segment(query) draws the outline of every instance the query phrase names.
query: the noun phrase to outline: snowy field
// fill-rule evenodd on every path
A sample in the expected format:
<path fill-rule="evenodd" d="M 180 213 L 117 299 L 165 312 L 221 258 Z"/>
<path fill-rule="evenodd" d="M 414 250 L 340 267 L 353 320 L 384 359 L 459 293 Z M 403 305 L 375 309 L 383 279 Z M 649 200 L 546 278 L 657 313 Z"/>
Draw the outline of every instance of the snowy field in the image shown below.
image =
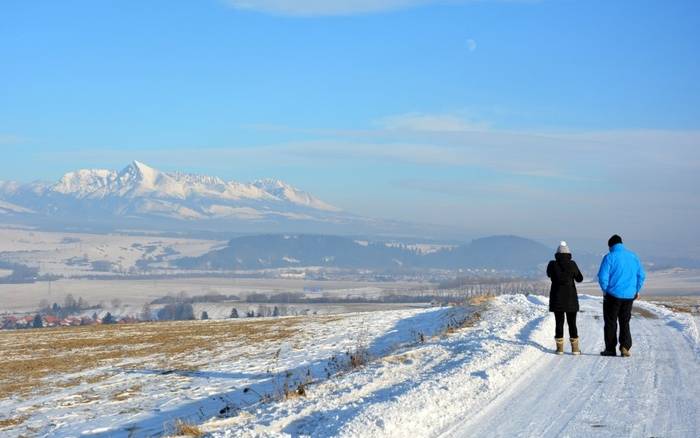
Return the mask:
<path fill-rule="evenodd" d="M 0 424 L 11 425 L 0 432 L 10 437 L 21 433 L 43 436 L 69 436 L 82 435 L 127 436 L 131 430 L 139 436 L 171 432 L 177 419 L 201 420 L 220 415 L 221 409 L 227 409 L 227 416 L 242 414 L 240 410 L 248 405 L 252 411 L 268 405 L 260 402 L 261 396 L 277 398 L 284 385 L 295 387 L 300 382 L 323 380 L 346 369 L 347 353 L 366 349 L 373 356 L 380 357 L 407 343 L 415 343 L 419 333 L 429 336 L 438 332 L 454 318 L 464 314 L 463 310 L 443 308 L 439 309 L 357 313 L 338 316 L 145 324 L 85 328 L 0 332 L 0 351 L 5 362 L 0 372 Z"/>
<path fill-rule="evenodd" d="M 226 245 L 225 241 L 145 236 L 133 236 L 122 234 L 98 234 L 51 232 L 0 227 L 0 259 L 39 268 L 40 274 L 61 275 L 59 276 L 113 275 L 117 273 L 128 273 L 137 270 L 136 262 L 143 261 L 163 262 L 182 257 L 197 256 Z"/>
<path fill-rule="evenodd" d="M 30 284 L 0 284 L 0 313 L 10 311 L 15 312 L 35 310 L 42 299 L 61 303 L 67 294 L 72 294 L 76 297 L 82 297 L 92 304 L 97 304 L 102 301 L 109 303 L 113 298 L 119 298 L 124 304 L 139 308 L 145 303 L 166 295 L 184 292 L 190 296 L 217 293 L 228 295 L 234 294 L 243 297 L 251 293 L 304 292 L 305 288 L 319 288 L 317 294 L 328 293 L 335 296 L 358 295 L 370 298 L 378 296 L 387 291 L 409 291 L 421 287 L 422 283 L 406 282 L 317 281 L 290 279 L 173 278 L 157 280 L 105 280 L 67 279 L 50 282 L 41 282 Z"/>
<path fill-rule="evenodd" d="M 602 303 L 600 297 L 582 296 L 579 327 L 583 356 L 552 355 L 554 321 L 543 296 L 504 296 L 467 308 L 438 308 L 281 319 L 188 322 L 0 333 L 0 349 L 3 356 L 0 431 L 7 436 L 26 434 L 41 436 L 146 436 L 184 431 L 184 426 L 215 437 L 339 436 L 356 437 L 587 436 L 700 437 L 700 339 L 696 318 L 645 302 L 636 303 L 632 323 L 634 343 L 631 358 L 602 358 L 598 353 L 602 348 Z M 351 357 L 363 359 L 353 365 Z"/>

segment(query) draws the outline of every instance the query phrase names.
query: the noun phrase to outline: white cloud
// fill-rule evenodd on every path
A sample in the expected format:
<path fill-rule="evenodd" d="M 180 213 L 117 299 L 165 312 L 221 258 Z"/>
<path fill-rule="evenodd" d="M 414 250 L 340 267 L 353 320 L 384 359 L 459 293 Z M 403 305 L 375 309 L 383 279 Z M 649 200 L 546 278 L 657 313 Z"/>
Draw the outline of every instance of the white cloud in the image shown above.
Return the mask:
<path fill-rule="evenodd" d="M 302 16 L 320 16 L 349 15 L 378 12 L 398 9 L 433 3 L 439 3 L 439 0 L 227 0 L 228 4 L 238 9 L 249 10 L 281 15 Z"/>
<path fill-rule="evenodd" d="M 432 4 L 459 4 L 489 1 L 512 2 L 516 3 L 521 2 L 533 3 L 541 0 L 222 0 L 227 4 L 237 9 L 254 11 L 276 15 L 297 16 L 337 16 L 375 13 Z M 470 38 L 467 42 L 468 50 L 472 51 L 476 49 L 476 42 Z"/>
<path fill-rule="evenodd" d="M 411 131 L 444 132 L 455 132 L 482 131 L 488 129 L 488 124 L 481 122 L 477 122 L 471 121 L 466 118 L 455 115 L 448 114 L 407 113 L 384 118 L 378 121 L 379 126 L 385 129 L 396 131 L 400 130 Z"/>
<path fill-rule="evenodd" d="M 281 162 L 289 167 L 302 166 L 330 168 L 353 161 L 383 163 L 388 166 L 401 163 L 429 168 L 449 168 L 482 169 L 494 175 L 517 178 L 536 185 L 550 180 L 579 185 L 583 183 L 605 184 L 608 190 L 657 190 L 679 193 L 696 193 L 700 182 L 700 131 L 650 131 L 646 130 L 587 132 L 508 131 L 489 127 L 487 123 L 476 123 L 458 115 L 419 113 L 410 113 L 386 117 L 376 122 L 377 129 L 360 131 L 306 130 L 304 140 L 250 147 L 207 148 L 203 147 L 150 149 L 140 150 L 135 158 L 134 151 L 115 149 L 62 151 L 58 154 L 45 154 L 45 158 L 73 163 L 77 160 L 97 163 L 106 160 L 119 164 L 138 158 L 147 162 L 161 163 L 174 169 L 228 167 L 230 162 L 245 163 L 242 167 L 257 168 Z"/>

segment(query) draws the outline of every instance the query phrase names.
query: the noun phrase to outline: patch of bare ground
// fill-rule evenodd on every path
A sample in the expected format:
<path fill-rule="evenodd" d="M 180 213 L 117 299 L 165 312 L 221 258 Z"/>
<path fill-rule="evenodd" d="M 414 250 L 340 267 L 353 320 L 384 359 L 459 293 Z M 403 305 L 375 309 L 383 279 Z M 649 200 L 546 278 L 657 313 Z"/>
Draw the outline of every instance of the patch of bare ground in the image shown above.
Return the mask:
<path fill-rule="evenodd" d="M 496 297 L 489 295 L 483 295 L 481 296 L 477 296 L 469 299 L 468 304 L 471 307 L 477 308 L 480 310 L 474 310 L 467 313 L 464 317 L 456 318 L 451 318 L 447 323 L 443 331 L 443 335 L 450 335 L 455 333 L 462 329 L 473 327 L 478 324 L 482 317 L 482 313 L 493 301 Z"/>
<path fill-rule="evenodd" d="M 688 313 L 696 315 L 700 315 L 700 296 L 660 296 L 658 297 L 650 296 L 641 298 L 645 301 L 648 301 L 655 304 L 663 306 L 675 312 Z"/>
<path fill-rule="evenodd" d="M 133 385 L 126 390 L 111 394 L 111 399 L 118 402 L 125 401 L 130 399 L 139 393 L 140 393 L 142 388 L 141 385 Z"/>
<path fill-rule="evenodd" d="M 204 433 L 199 427 L 195 425 L 182 420 L 177 420 L 174 425 L 174 436 L 193 437 L 200 437 L 204 435 Z"/>
<path fill-rule="evenodd" d="M 638 307 L 640 306 L 634 306 L 632 312 L 633 315 L 648 319 L 658 319 L 658 316 L 654 313 L 644 308 Z"/>
<path fill-rule="evenodd" d="M 469 304 L 473 306 L 484 306 L 490 304 L 495 298 L 494 296 L 490 295 L 478 295 L 480 296 L 476 296 L 469 299 Z"/>
<path fill-rule="evenodd" d="M 202 353 L 233 344 L 240 345 L 265 342 L 279 342 L 293 336 L 304 319 L 292 317 L 249 321 L 241 320 L 145 323 L 126 325 L 109 325 L 30 330 L 0 331 L 0 355 L 3 359 L 3 364 L 0 368 L 0 399 L 25 396 L 35 390 L 47 391 L 55 387 L 75 386 L 85 382 L 96 383 L 110 377 L 110 371 L 101 370 L 100 374 L 75 378 L 76 373 L 108 367 L 114 367 L 128 360 L 130 368 L 139 368 L 138 359 L 149 359 L 147 367 L 153 367 L 155 358 L 160 358 L 171 367 L 197 369 Z M 315 321 L 323 322 L 327 318 L 319 317 Z"/>
<path fill-rule="evenodd" d="M 324 316 L 318 321 L 325 324 L 326 324 L 339 321 L 344 319 L 347 317 L 344 315 L 330 315 L 328 316 Z"/>
<path fill-rule="evenodd" d="M 6 429 L 21 425 L 22 424 L 26 421 L 27 417 L 19 416 L 18 417 L 14 417 L 5 419 L 0 419 L 0 430 Z"/>

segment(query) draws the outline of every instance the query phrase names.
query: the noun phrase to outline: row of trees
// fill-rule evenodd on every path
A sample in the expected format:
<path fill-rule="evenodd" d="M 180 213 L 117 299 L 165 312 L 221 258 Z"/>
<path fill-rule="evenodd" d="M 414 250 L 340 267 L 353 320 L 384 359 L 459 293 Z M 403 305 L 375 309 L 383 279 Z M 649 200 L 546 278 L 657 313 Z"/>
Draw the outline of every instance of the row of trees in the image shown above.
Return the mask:
<path fill-rule="evenodd" d="M 309 296 L 300 292 L 285 292 L 268 294 L 256 292 L 246 295 L 243 302 L 250 304 L 350 304 L 357 303 L 361 304 L 384 303 L 425 303 L 484 295 L 492 295 L 541 293 L 548 288 L 540 282 L 522 279 L 498 278 L 459 278 L 440 284 L 437 288 L 412 292 L 400 292 L 386 293 L 380 296 L 347 295 L 343 297 L 331 294 L 315 295 Z M 230 301 L 241 301 L 237 295 L 212 294 L 198 295 L 190 297 L 185 292 L 154 299 L 150 304 L 155 305 L 174 305 L 204 303 L 220 303 Z M 269 311 L 246 311 L 246 316 L 252 313 L 256 316 L 260 313 L 264 315 L 274 313 L 274 307 Z M 167 312 L 172 312 L 175 308 L 171 307 Z"/>
<path fill-rule="evenodd" d="M 86 310 L 93 309 L 100 309 L 101 305 L 95 306 L 90 306 L 88 302 L 81 297 L 76 298 L 71 294 L 69 294 L 65 297 L 63 305 L 56 303 L 50 304 L 48 300 L 44 299 L 39 303 L 39 314 L 54 316 L 58 318 L 65 318 L 69 316 L 78 314 Z"/>
<path fill-rule="evenodd" d="M 168 304 L 163 307 L 157 311 L 157 320 L 167 320 L 171 321 L 176 320 L 194 320 L 195 318 L 194 310 L 192 304 L 188 303 L 179 303 L 175 304 Z M 208 320 L 208 313 L 207 318 Z"/>
<path fill-rule="evenodd" d="M 473 296 L 478 295 L 498 295 L 528 293 L 540 293 L 548 289 L 548 285 L 540 281 L 518 278 L 483 278 L 461 277 L 440 283 L 436 290 L 425 291 L 425 293 L 431 294 L 460 293 Z"/>
<path fill-rule="evenodd" d="M 80 325 L 91 325 L 96 323 L 107 324 L 116 324 L 119 320 L 109 312 L 103 317 L 101 320 L 95 312 L 92 317 L 93 318 L 87 317 L 80 318 Z M 45 327 L 45 316 L 38 312 L 34 317 L 31 324 L 31 328 L 41 328 Z M 75 325 L 74 323 L 69 325 Z"/>
<path fill-rule="evenodd" d="M 255 310 L 249 310 L 244 313 L 245 317 L 249 318 L 256 317 L 272 317 L 287 316 L 290 314 L 289 309 L 285 306 L 275 306 L 273 307 L 261 305 Z M 233 308 L 230 315 L 230 318 L 239 318 L 240 316 L 238 310 L 235 308 Z"/>
<path fill-rule="evenodd" d="M 217 303 L 229 301 L 239 301 L 240 297 L 236 295 L 228 295 L 217 293 L 213 293 L 200 295 L 196 295 L 191 297 L 184 291 L 177 294 L 170 294 L 166 296 L 158 298 L 152 301 L 151 304 L 159 304 L 196 303 Z"/>

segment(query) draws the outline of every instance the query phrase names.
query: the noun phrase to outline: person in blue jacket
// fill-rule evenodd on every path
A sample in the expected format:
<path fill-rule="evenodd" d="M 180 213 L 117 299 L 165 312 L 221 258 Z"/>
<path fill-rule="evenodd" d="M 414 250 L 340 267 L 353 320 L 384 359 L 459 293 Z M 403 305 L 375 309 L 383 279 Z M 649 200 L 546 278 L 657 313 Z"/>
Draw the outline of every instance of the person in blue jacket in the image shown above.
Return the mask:
<path fill-rule="evenodd" d="M 633 303 L 637 299 L 645 281 L 646 274 L 637 255 L 625 248 L 619 235 L 614 235 L 608 240 L 609 253 L 603 258 L 598 275 L 599 284 L 604 296 L 603 310 L 604 318 L 604 327 L 605 349 L 600 354 L 604 356 L 616 356 L 616 348 L 618 344 L 617 327 L 619 321 L 619 343 L 621 356 L 629 357 L 632 344 L 632 339 L 629 325 Z"/>

